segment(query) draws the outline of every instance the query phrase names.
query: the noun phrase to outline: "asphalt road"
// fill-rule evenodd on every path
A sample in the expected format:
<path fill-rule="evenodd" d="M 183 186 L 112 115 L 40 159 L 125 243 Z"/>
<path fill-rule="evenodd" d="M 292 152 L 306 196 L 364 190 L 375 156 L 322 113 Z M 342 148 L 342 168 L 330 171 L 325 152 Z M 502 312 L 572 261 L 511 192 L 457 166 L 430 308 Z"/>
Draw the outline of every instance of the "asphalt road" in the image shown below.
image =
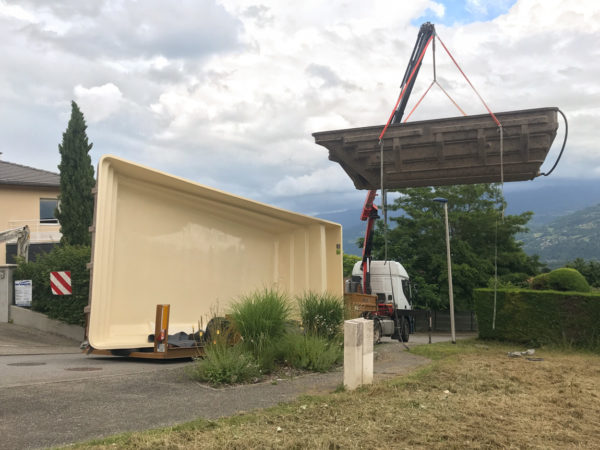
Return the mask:
<path fill-rule="evenodd" d="M 315 374 L 263 383 L 219 389 L 215 389 L 189 380 L 182 371 L 191 361 L 164 361 L 134 360 L 127 358 L 85 356 L 79 352 L 77 342 L 29 331 L 13 325 L 0 323 L 0 449 L 41 448 L 61 445 L 123 432 L 173 425 L 201 417 L 212 419 L 274 405 L 300 395 L 332 392 L 343 380 L 342 370 L 324 374 Z M 375 348 L 375 380 L 404 373 L 426 363 L 426 359 L 405 351 L 397 342 L 386 340 Z M 411 346 L 427 342 L 427 335 L 411 335 Z M 435 335 L 433 341 L 449 340 L 448 336 Z"/>

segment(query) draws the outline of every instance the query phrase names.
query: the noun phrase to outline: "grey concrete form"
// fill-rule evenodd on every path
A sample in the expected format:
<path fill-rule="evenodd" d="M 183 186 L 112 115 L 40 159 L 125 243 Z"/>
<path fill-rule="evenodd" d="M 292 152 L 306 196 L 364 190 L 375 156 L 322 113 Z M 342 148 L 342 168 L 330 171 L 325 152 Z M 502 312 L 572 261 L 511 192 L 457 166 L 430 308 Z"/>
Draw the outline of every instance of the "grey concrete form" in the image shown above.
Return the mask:
<path fill-rule="evenodd" d="M 504 181 L 520 181 L 533 179 L 537 176 L 555 137 L 558 127 L 557 115 L 558 107 L 545 108 L 495 113 L 503 128 L 502 153 L 499 128 L 489 114 L 438 119 L 391 125 L 383 138 L 384 188 L 393 189 L 410 187 L 500 182 L 502 171 Z M 329 159 L 339 163 L 353 181 L 356 188 L 374 190 L 381 188 L 381 164 L 379 136 L 384 126 L 374 126 L 312 133 L 316 143 L 329 149 Z"/>
<path fill-rule="evenodd" d="M 10 264 L 5 265 L 0 265 L 0 323 L 6 323 L 10 320 L 9 313 L 10 306 L 13 302 L 14 294 L 13 275 L 16 265 Z"/>

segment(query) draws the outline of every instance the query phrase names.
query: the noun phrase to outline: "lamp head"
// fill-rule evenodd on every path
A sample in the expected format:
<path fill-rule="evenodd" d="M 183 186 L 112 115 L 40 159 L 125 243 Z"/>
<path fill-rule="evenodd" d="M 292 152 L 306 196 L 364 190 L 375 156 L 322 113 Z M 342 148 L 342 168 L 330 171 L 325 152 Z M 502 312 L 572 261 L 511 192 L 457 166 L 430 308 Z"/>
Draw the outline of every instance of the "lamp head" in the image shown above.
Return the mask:
<path fill-rule="evenodd" d="M 439 203 L 448 203 L 448 200 L 445 198 L 437 197 L 432 200 Z"/>

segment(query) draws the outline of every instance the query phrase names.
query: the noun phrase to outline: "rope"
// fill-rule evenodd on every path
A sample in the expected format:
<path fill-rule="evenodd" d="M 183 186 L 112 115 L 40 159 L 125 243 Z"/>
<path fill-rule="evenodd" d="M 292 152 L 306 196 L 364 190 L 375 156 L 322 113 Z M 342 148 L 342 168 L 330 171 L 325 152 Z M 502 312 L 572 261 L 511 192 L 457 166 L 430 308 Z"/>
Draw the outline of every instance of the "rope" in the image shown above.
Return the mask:
<path fill-rule="evenodd" d="M 497 271 L 497 247 L 498 225 L 498 221 L 496 218 L 495 233 L 495 249 L 494 262 L 495 266 L 494 281 L 494 286 L 493 309 L 492 330 L 495 330 L 496 317 L 497 307 L 497 286 L 498 282 Z"/>
<path fill-rule="evenodd" d="M 387 210 L 386 205 L 387 201 L 386 194 L 384 188 L 384 153 L 383 151 L 384 147 L 384 143 L 382 139 L 379 141 L 380 145 L 380 173 L 381 191 L 382 207 L 384 218 L 384 261 L 388 261 L 388 250 L 387 227 Z"/>
<path fill-rule="evenodd" d="M 476 94 L 489 113 L 492 117 L 496 124 L 501 128 L 501 124 L 495 115 L 488 106 L 474 86 L 456 61 L 437 33 L 436 30 L 436 36 L 439 40 L 445 50 L 460 72 Z"/>
<path fill-rule="evenodd" d="M 438 86 L 450 100 L 454 105 L 461 113 L 463 116 L 467 116 L 466 112 L 461 108 L 460 107 L 453 99 L 443 87 L 436 81 L 436 85 L 438 85 Z"/>
<path fill-rule="evenodd" d="M 431 88 L 435 83 L 435 80 L 431 82 L 431 83 L 425 92 L 418 101 L 412 109 L 404 121 L 405 124 L 415 111 L 422 101 Z"/>

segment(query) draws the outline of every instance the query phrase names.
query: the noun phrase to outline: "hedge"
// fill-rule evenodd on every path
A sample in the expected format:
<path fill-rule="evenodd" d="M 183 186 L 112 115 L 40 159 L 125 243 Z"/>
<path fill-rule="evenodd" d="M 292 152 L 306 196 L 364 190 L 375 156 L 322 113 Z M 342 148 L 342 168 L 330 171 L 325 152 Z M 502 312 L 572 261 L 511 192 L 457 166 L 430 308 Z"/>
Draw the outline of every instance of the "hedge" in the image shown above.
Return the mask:
<path fill-rule="evenodd" d="M 495 329 L 492 329 L 494 289 L 476 289 L 474 293 L 475 305 L 480 338 L 486 338 L 506 340 L 534 346 L 549 344 L 568 345 L 600 352 L 600 293 L 565 292 L 516 289 L 502 289 L 497 291 L 497 301 Z"/>
<path fill-rule="evenodd" d="M 590 292 L 591 289 L 585 277 L 578 271 L 572 268 L 559 268 L 547 273 L 541 274 L 532 279 L 531 285 L 531 289 L 542 290 L 569 291 L 584 292 Z"/>
<path fill-rule="evenodd" d="M 55 246 L 50 252 L 39 255 L 35 262 L 20 263 L 15 272 L 15 280 L 32 279 L 32 309 L 45 314 L 52 318 L 60 320 L 70 324 L 85 325 L 84 307 L 88 304 L 89 286 L 89 271 L 86 266 L 90 259 L 90 247 L 84 246 Z M 52 295 L 50 285 L 50 271 L 71 271 L 72 295 L 64 296 Z"/>

